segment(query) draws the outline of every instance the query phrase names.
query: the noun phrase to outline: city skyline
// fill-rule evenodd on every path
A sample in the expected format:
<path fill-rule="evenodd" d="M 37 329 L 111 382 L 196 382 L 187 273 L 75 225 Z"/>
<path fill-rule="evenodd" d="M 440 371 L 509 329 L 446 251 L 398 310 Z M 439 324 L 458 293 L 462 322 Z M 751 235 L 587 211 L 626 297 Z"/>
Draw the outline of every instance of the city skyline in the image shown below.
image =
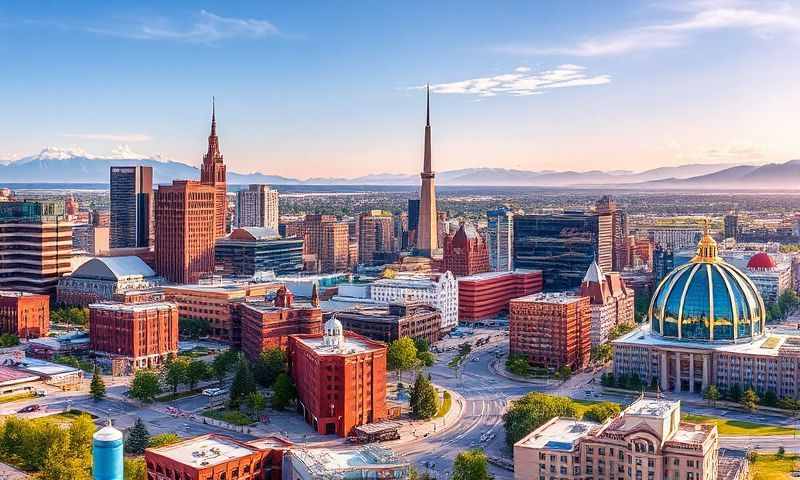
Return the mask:
<path fill-rule="evenodd" d="M 431 83 L 437 171 L 485 166 L 529 170 L 642 169 L 691 163 L 759 164 L 797 159 L 800 143 L 790 122 L 800 102 L 790 85 L 800 69 L 791 59 L 800 39 L 800 14 L 797 2 L 689 1 L 679 6 L 636 2 L 512 5 L 502 11 L 432 5 L 399 8 L 314 6 L 312 15 L 297 5 L 273 9 L 252 2 L 224 8 L 206 4 L 85 5 L 44 9 L 23 4 L 0 8 L 0 47 L 7 58 L 7 72 L 0 84 L 8 96 L 0 126 L 0 160 L 13 160 L 52 146 L 82 149 L 103 156 L 122 149 L 150 157 L 158 156 L 200 166 L 212 95 L 217 97 L 221 144 L 230 170 L 296 177 L 352 177 L 368 173 L 417 173 L 423 148 L 424 84 Z"/>

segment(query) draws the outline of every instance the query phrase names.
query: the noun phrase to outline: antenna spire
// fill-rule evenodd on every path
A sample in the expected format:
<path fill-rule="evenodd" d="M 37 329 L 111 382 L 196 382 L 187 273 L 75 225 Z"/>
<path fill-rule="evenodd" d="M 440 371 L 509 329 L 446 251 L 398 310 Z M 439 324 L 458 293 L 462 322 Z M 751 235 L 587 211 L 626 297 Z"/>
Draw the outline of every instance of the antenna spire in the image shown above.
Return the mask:
<path fill-rule="evenodd" d="M 427 97 L 426 110 L 426 126 L 430 127 L 430 87 L 429 82 L 426 86 Z"/>

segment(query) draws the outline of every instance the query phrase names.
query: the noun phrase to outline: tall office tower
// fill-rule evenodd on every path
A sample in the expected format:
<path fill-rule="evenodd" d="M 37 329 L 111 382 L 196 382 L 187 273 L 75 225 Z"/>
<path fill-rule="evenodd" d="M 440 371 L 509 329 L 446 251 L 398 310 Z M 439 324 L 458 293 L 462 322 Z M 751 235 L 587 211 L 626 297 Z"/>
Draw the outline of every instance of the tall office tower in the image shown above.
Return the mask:
<path fill-rule="evenodd" d="M 156 225 L 155 244 L 155 258 L 156 270 L 159 274 L 173 282 L 182 283 L 197 283 L 202 276 L 212 273 L 214 269 L 215 221 L 217 191 L 213 186 L 194 181 L 173 181 L 172 185 L 159 186 L 155 195 L 155 221 Z"/>
<path fill-rule="evenodd" d="M 401 212 L 394 217 L 394 235 L 395 239 L 394 244 L 394 250 L 398 252 L 407 248 L 408 234 L 408 216 L 407 212 Z"/>
<path fill-rule="evenodd" d="M 605 271 L 611 271 L 612 261 L 612 216 L 580 212 L 566 212 L 541 215 L 523 215 L 514 217 L 513 232 L 514 238 L 513 251 L 515 268 L 543 270 L 546 291 L 563 291 L 579 287 L 586 271 L 594 259 Z"/>
<path fill-rule="evenodd" d="M 0 290 L 8 290 L 42 294 L 55 294 L 59 277 L 70 274 L 72 270 L 71 261 L 73 252 L 72 225 L 66 218 L 63 202 L 31 201 L 9 201 L 0 203 Z"/>
<path fill-rule="evenodd" d="M 358 220 L 358 263 L 369 266 L 383 264 L 387 258 L 387 254 L 392 254 L 394 251 L 394 220 L 392 214 L 388 212 L 380 210 L 372 210 L 360 214 Z"/>
<path fill-rule="evenodd" d="M 657 244 L 653 252 L 653 268 L 654 282 L 657 286 L 665 276 L 674 269 L 674 254 L 671 248 L 662 244 Z"/>
<path fill-rule="evenodd" d="M 347 271 L 349 268 L 349 241 L 348 224 L 341 222 L 324 223 L 322 227 L 321 248 L 317 254 L 317 258 L 320 271 L 324 273 L 331 273 Z"/>
<path fill-rule="evenodd" d="M 318 255 L 322 249 L 323 241 L 323 234 L 325 225 L 331 223 L 336 223 L 337 219 L 335 215 L 330 215 L 310 214 L 305 216 L 303 223 L 304 251 L 304 255 Z"/>
<path fill-rule="evenodd" d="M 607 215 L 611 217 L 612 231 L 612 267 L 613 271 L 621 271 L 626 263 L 625 253 L 625 239 L 628 234 L 627 219 L 625 212 L 619 209 L 614 200 L 610 195 L 605 195 L 596 202 L 596 211 L 598 215 Z"/>
<path fill-rule="evenodd" d="M 130 167 L 110 167 L 110 234 L 109 243 L 111 248 L 126 248 L 149 247 L 150 243 L 152 218 L 153 214 L 153 174 L 152 167 L 144 166 L 132 166 Z"/>
<path fill-rule="evenodd" d="M 278 192 L 269 188 L 267 185 L 249 185 L 247 190 L 242 190 L 237 192 L 236 203 L 236 223 L 238 227 L 262 227 L 274 229 L 277 233 L 279 221 L 279 205 Z"/>
<path fill-rule="evenodd" d="M 419 224 L 419 213 L 420 199 L 408 199 L 408 239 L 407 243 L 408 247 L 416 247 L 416 235 Z"/>
<path fill-rule="evenodd" d="M 724 238 L 730 238 L 737 239 L 739 231 L 738 226 L 738 216 L 734 211 L 724 216 Z"/>
<path fill-rule="evenodd" d="M 421 184 L 419 210 L 419 216 L 416 241 L 416 249 L 420 255 L 430 257 L 438 250 L 438 238 L 436 198 L 434 180 L 435 175 L 432 170 L 431 157 L 430 99 L 429 86 L 427 92 L 427 102 L 423 170 L 421 174 Z"/>
<path fill-rule="evenodd" d="M 216 131 L 215 107 L 212 99 L 212 117 L 211 130 L 208 140 L 208 148 L 207 152 L 204 156 L 201 171 L 201 183 L 205 185 L 211 185 L 214 189 L 214 210 L 213 214 L 214 222 L 213 230 L 215 239 L 224 236 L 226 232 L 227 220 L 227 201 L 226 168 L 223 160 L 223 156 L 220 151 L 219 140 Z"/>
<path fill-rule="evenodd" d="M 489 252 L 490 266 L 493 271 L 513 271 L 513 213 L 503 208 L 487 212 L 488 221 L 487 236 L 487 244 Z"/>
<path fill-rule="evenodd" d="M 490 271 L 489 253 L 485 239 L 480 235 L 474 225 L 469 225 L 462 223 L 458 231 L 453 234 L 449 234 L 444 237 L 443 248 L 443 266 L 442 271 L 450 271 L 457 277 L 469 276 Z"/>

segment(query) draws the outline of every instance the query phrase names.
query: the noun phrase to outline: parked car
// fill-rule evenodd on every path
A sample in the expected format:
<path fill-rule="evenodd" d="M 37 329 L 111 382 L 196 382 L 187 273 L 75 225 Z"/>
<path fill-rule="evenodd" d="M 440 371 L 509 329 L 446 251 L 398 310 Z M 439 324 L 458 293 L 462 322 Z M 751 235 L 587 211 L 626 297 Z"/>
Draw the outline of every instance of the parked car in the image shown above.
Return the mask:
<path fill-rule="evenodd" d="M 29 405 L 19 410 L 18 409 L 18 413 L 29 413 L 39 411 L 41 408 L 41 406 L 37 404 L 32 404 L 34 405 Z"/>

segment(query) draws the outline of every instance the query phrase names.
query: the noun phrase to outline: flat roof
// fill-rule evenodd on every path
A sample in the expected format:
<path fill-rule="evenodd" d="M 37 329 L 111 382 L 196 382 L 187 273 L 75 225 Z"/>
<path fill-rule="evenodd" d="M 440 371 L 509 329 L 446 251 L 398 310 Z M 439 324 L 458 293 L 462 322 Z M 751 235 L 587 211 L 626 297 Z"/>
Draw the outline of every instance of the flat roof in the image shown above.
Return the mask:
<path fill-rule="evenodd" d="M 407 463 L 400 463 L 394 453 L 388 448 L 373 446 L 368 446 L 359 449 L 343 450 L 315 449 L 293 449 L 291 455 L 300 459 L 305 466 L 314 473 L 319 475 L 338 472 L 356 471 L 362 468 L 393 466 L 402 467 Z"/>
<path fill-rule="evenodd" d="M 279 285 L 281 281 L 249 282 L 235 282 L 234 281 L 216 284 L 193 284 L 171 285 L 164 286 L 165 290 L 175 290 L 189 292 L 201 292 L 230 293 L 245 290 L 249 288 L 255 288 L 275 286 Z"/>
<path fill-rule="evenodd" d="M 0 366 L 0 385 L 4 386 L 8 385 L 12 385 L 34 381 L 36 381 L 41 378 L 37 375 L 29 373 L 5 366 Z"/>
<path fill-rule="evenodd" d="M 515 447 L 532 448 L 544 448 L 555 450 L 572 451 L 579 440 L 587 436 L 594 428 L 599 426 L 598 423 L 587 421 L 581 421 L 569 418 L 558 417 L 550 422 L 535 430 L 514 445 Z"/>
<path fill-rule="evenodd" d="M 524 275 L 527 274 L 541 273 L 543 271 L 534 269 L 530 270 L 516 269 L 518 270 L 508 271 L 486 272 L 456 278 L 459 282 L 464 281 L 475 281 L 486 280 L 508 276 Z"/>
<path fill-rule="evenodd" d="M 375 350 L 378 348 L 359 338 L 353 337 L 345 334 L 344 343 L 338 347 L 325 346 L 323 343 L 323 337 L 300 337 L 297 339 L 320 355 L 332 355 L 353 354 L 366 352 Z"/>
<path fill-rule="evenodd" d="M 20 297 L 43 297 L 47 295 L 29 293 L 29 292 L 16 291 L 6 290 L 0 290 L 0 297 L 9 297 L 13 298 Z"/>
<path fill-rule="evenodd" d="M 146 303 L 97 303 L 88 305 L 90 309 L 113 311 L 139 312 L 157 309 L 166 309 L 177 308 L 176 303 L 164 302 L 148 302 Z"/>
<path fill-rule="evenodd" d="M 680 401 L 674 401 L 662 399 L 653 399 L 641 398 L 625 409 L 625 415 L 631 415 L 664 418 L 676 407 L 680 405 Z"/>
<path fill-rule="evenodd" d="M 538 293 L 512 299 L 511 302 L 543 303 L 547 303 L 568 304 L 576 302 L 583 298 L 585 298 L 574 294 L 561 292 L 555 293 Z"/>
<path fill-rule="evenodd" d="M 22 362 L 18 363 L 15 367 L 27 372 L 31 372 L 49 377 L 58 375 L 75 373 L 80 371 L 80 369 L 64 365 L 49 362 L 29 357 L 26 357 Z"/>
<path fill-rule="evenodd" d="M 763 336 L 752 341 L 736 344 L 712 344 L 701 341 L 670 339 L 658 336 L 652 333 L 649 325 L 645 324 L 641 327 L 632 331 L 613 341 L 612 344 L 627 344 L 671 348 L 685 348 L 730 353 L 770 356 L 778 356 L 781 347 L 786 343 L 788 339 L 798 337 L 769 332 Z"/>
<path fill-rule="evenodd" d="M 214 466 L 252 454 L 256 450 L 227 437 L 213 434 L 207 436 L 197 437 L 169 446 L 152 449 L 152 451 L 179 463 L 197 468 L 205 468 Z"/>

